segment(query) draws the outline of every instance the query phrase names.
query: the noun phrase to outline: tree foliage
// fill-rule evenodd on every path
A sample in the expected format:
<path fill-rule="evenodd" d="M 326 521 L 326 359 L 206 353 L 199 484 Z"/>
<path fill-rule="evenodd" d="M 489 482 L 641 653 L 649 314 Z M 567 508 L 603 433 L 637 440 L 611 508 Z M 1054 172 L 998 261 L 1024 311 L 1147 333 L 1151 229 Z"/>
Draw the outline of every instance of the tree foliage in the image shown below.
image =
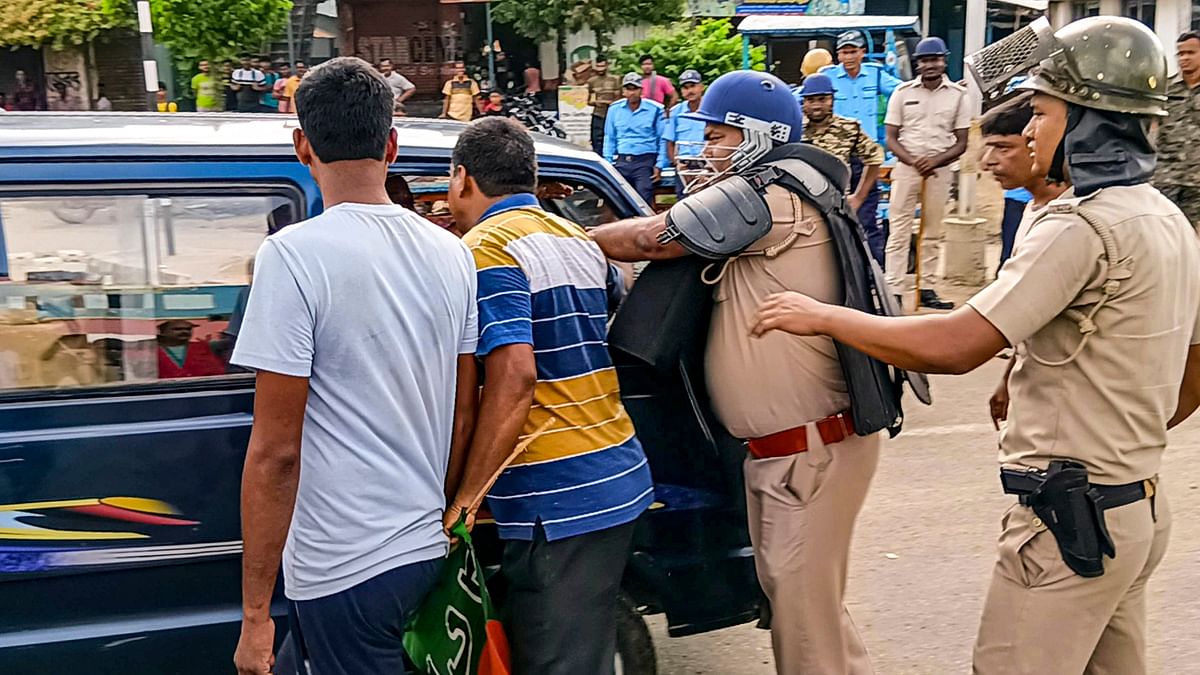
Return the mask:
<path fill-rule="evenodd" d="M 110 8 L 101 0 L 0 0 L 0 46 L 13 48 L 25 46 L 61 49 L 67 46 L 84 44 L 92 40 L 102 31 L 134 25 L 134 15 L 132 2 Z"/>
<path fill-rule="evenodd" d="M 611 46 L 613 33 L 623 26 L 644 23 L 665 23 L 675 21 L 681 16 L 682 0 L 496 0 L 493 5 L 493 20 L 510 25 L 522 36 L 538 42 L 556 38 L 560 41 L 560 66 L 564 66 L 565 57 L 561 48 L 567 34 L 591 29 L 596 35 L 597 47 L 603 50 Z"/>
<path fill-rule="evenodd" d="M 190 70 L 199 59 L 216 60 L 234 59 L 242 52 L 258 53 L 269 42 L 281 35 L 285 30 L 293 4 L 291 0 L 150 0 L 156 42 L 165 45 L 172 53 L 182 70 Z"/>
<path fill-rule="evenodd" d="M 709 19 L 700 23 L 680 22 L 666 29 L 656 29 L 644 40 L 636 42 L 622 49 L 617 56 L 618 73 L 641 72 L 639 58 L 646 54 L 653 56 L 658 74 L 675 79 L 685 70 L 694 69 L 700 72 L 708 83 L 724 73 L 742 68 L 742 40 L 734 31 L 729 19 Z M 751 47 L 750 55 L 751 69 L 765 70 L 765 46 Z"/>

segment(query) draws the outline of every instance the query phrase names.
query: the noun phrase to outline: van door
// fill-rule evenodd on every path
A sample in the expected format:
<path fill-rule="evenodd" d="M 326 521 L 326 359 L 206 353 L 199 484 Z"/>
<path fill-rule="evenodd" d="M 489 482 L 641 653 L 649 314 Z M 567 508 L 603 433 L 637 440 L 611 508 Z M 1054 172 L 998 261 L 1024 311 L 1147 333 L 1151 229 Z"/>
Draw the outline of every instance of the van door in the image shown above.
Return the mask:
<path fill-rule="evenodd" d="M 251 282 L 253 256 L 267 233 L 304 217 L 304 195 L 291 183 L 245 185 L 168 183 L 127 186 L 51 185 L 0 191 L 0 267 L 8 273 L 0 278 L 0 672 L 127 672 L 129 663 L 146 672 L 208 673 L 228 670 L 240 623 L 240 475 L 251 423 L 253 378 L 228 363 Z"/>

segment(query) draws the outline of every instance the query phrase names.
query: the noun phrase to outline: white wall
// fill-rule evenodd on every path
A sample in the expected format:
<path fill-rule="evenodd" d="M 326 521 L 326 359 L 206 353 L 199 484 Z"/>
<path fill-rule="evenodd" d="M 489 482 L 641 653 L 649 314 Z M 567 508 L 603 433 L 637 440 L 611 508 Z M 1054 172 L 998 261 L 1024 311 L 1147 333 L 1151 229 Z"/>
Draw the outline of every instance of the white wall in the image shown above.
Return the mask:
<path fill-rule="evenodd" d="M 553 79 L 559 77 L 554 39 L 539 44 L 539 57 L 542 67 L 542 75 L 544 79 Z M 641 25 L 637 26 L 628 26 L 620 29 L 613 36 L 613 51 L 645 38 L 651 29 L 651 25 Z M 590 30 L 569 35 L 566 41 L 566 53 L 569 61 L 572 52 L 579 47 L 588 46 L 595 46 L 595 34 Z"/>

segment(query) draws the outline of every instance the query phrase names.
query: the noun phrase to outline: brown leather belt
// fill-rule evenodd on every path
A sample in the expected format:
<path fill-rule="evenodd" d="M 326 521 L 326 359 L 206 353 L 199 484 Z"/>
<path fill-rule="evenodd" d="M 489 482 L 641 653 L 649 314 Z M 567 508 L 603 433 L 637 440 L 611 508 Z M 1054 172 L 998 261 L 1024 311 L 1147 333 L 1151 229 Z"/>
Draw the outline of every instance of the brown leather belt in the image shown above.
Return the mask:
<path fill-rule="evenodd" d="M 775 433 L 765 437 L 749 440 L 747 443 L 750 454 L 757 459 L 783 457 L 809 451 L 807 425 Z M 816 421 L 816 427 L 824 444 L 829 445 L 838 443 L 854 435 L 853 423 L 849 411 L 844 411 Z"/>

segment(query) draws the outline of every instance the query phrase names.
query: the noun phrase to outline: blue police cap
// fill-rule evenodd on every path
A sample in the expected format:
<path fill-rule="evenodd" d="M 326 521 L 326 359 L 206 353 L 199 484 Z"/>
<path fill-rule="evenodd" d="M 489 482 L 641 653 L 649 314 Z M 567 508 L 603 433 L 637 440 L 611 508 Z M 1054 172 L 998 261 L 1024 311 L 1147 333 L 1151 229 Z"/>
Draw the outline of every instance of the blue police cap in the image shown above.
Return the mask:
<path fill-rule="evenodd" d="M 826 75 L 822 74 L 813 74 L 804 79 L 800 95 L 804 97 L 826 95 L 834 95 L 834 88 L 832 80 Z"/>

